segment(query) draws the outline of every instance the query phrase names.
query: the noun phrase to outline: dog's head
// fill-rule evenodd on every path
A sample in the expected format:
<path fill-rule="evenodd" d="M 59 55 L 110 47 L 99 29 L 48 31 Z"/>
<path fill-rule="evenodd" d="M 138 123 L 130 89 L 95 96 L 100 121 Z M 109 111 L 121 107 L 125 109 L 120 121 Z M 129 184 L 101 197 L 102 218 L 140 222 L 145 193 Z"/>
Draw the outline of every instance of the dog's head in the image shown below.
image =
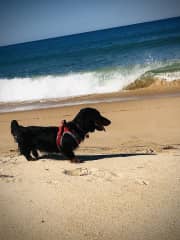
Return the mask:
<path fill-rule="evenodd" d="M 81 109 L 79 113 L 78 113 L 74 119 L 75 123 L 76 121 L 82 129 L 87 132 L 93 132 L 96 130 L 100 131 L 104 130 L 105 132 L 105 126 L 106 126 L 110 125 L 111 121 L 103 116 L 101 115 L 99 111 L 93 108 L 83 108 L 85 109 Z"/>

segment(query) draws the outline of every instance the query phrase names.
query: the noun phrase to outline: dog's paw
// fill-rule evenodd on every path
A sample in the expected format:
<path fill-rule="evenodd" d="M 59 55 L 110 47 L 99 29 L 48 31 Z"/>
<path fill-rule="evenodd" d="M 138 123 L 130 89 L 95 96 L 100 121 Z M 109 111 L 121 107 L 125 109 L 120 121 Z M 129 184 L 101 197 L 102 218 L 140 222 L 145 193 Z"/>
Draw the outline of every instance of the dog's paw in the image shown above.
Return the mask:
<path fill-rule="evenodd" d="M 83 161 L 79 159 L 75 158 L 70 160 L 72 164 L 73 163 L 82 163 Z"/>
<path fill-rule="evenodd" d="M 38 160 L 34 158 L 30 156 L 31 157 L 26 157 L 27 161 L 34 161 Z"/>

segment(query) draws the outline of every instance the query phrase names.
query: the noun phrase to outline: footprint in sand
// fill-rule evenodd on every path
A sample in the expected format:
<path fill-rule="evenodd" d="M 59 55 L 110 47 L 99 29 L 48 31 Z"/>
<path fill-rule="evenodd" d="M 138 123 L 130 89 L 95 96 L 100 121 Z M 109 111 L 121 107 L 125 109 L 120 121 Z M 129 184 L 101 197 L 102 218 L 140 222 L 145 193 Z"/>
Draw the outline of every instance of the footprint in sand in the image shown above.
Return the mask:
<path fill-rule="evenodd" d="M 88 176 L 88 181 L 98 180 L 113 181 L 114 179 L 114 178 L 118 177 L 118 174 L 115 173 L 104 169 L 92 168 L 91 169 L 85 168 L 76 168 L 74 169 L 68 170 L 64 170 L 64 172 L 63 173 L 70 176 Z"/>
<path fill-rule="evenodd" d="M 13 175 L 4 174 L 0 174 L 0 180 L 5 180 L 6 183 L 13 182 L 15 181 L 15 179 Z"/>
<path fill-rule="evenodd" d="M 75 168 L 77 169 L 65 170 L 64 169 L 64 174 L 71 176 L 83 176 L 91 174 L 90 173 L 88 169 L 86 168 Z"/>

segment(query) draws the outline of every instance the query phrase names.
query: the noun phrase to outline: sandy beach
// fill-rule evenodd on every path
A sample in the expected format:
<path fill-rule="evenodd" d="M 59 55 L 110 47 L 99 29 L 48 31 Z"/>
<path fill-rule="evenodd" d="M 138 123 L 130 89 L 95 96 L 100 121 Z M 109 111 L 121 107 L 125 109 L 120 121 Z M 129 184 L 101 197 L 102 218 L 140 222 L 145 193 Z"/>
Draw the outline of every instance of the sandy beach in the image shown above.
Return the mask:
<path fill-rule="evenodd" d="M 180 240 L 180 99 L 179 90 L 168 89 L 157 92 L 159 97 L 154 97 L 149 89 L 149 94 L 143 91 L 135 92 L 138 96 L 142 95 L 146 97 L 129 101 L 114 101 L 62 107 L 57 108 L 5 113 L 0 113 L 0 223 L 0 240 L 6 240 L 55 239 L 66 240 L 93 240 L 97 239 L 110 240 Z M 91 134 L 82 144 L 75 154 L 85 161 L 81 164 L 73 164 L 59 156 L 30 162 L 18 153 L 16 144 L 10 134 L 10 120 L 15 119 L 25 126 L 32 125 L 57 126 L 62 119 L 71 120 L 80 109 L 87 106 L 95 107 L 105 116 L 111 120 L 112 124 L 106 128 L 107 132 L 98 132 Z M 119 97 L 117 93 L 108 97 Z"/>

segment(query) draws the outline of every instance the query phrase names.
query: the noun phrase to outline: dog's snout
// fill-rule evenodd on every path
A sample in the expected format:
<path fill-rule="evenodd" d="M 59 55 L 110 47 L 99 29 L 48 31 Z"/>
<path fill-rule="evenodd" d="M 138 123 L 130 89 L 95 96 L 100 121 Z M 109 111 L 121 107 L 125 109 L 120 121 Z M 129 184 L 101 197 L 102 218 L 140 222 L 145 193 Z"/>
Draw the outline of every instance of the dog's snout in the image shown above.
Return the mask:
<path fill-rule="evenodd" d="M 111 124 L 111 121 L 108 119 L 104 117 L 102 117 L 103 121 L 102 121 L 104 126 L 107 126 Z"/>

